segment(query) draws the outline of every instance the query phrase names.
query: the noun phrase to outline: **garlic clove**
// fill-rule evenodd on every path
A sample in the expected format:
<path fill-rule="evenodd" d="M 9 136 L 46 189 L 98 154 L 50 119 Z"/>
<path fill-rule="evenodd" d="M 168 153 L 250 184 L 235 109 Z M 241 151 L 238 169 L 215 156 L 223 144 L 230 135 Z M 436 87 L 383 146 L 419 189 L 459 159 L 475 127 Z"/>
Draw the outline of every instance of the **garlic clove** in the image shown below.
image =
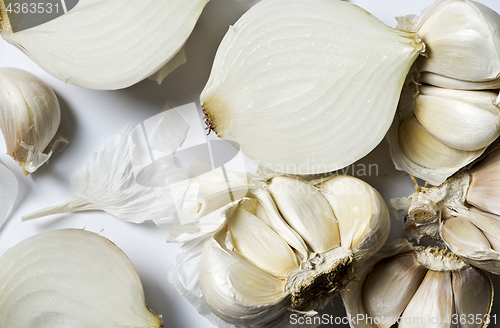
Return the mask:
<path fill-rule="evenodd" d="M 33 173 L 36 169 L 48 160 L 52 153 L 48 146 L 54 138 L 60 123 L 60 108 L 56 95 L 48 85 L 32 74 L 16 68 L 0 68 L 0 126 L 6 143 L 7 153 L 21 165 L 25 174 Z"/>
<path fill-rule="evenodd" d="M 389 225 L 388 213 L 384 213 L 383 209 L 380 204 L 379 194 L 370 186 L 361 180 L 347 176 L 336 176 L 319 185 L 323 194 L 328 201 L 338 221 L 341 242 L 341 246 L 352 249 L 356 249 L 367 239 L 371 239 L 371 232 L 384 232 L 383 235 L 390 231 L 385 224 Z M 381 229 L 374 224 L 375 222 L 381 223 Z M 387 215 L 387 220 L 382 219 L 384 215 Z"/>
<path fill-rule="evenodd" d="M 500 16 L 490 8 L 476 2 L 456 0 L 454 1 L 439 1 L 425 9 L 417 25 L 417 32 L 429 50 L 425 59 L 419 62 L 419 70 L 433 73 L 450 78 L 463 81 L 482 81 L 497 80 L 500 75 L 500 39 L 497 31 L 500 26 Z"/>
<path fill-rule="evenodd" d="M 499 237 L 496 236 L 488 233 L 488 232 L 483 231 L 483 233 L 489 242 L 492 249 L 497 252 L 500 252 L 500 241 Z"/>
<path fill-rule="evenodd" d="M 287 243 L 276 233 L 257 217 L 246 210 L 242 204 L 248 202 L 245 200 L 238 205 L 229 222 L 229 229 L 233 245 L 238 252 L 249 261 L 261 269 L 277 277 L 286 278 L 287 274 L 298 267 L 298 262 L 294 253 Z"/>
<path fill-rule="evenodd" d="M 249 190 L 249 196 L 257 198 L 259 203 L 262 205 L 263 209 L 259 209 L 256 205 L 256 210 L 265 212 L 266 219 L 269 223 L 269 226 L 291 246 L 294 250 L 298 252 L 303 259 L 308 259 L 310 251 L 300 234 L 296 231 L 288 224 L 280 213 L 270 193 L 262 188 L 258 187 L 251 187 Z"/>
<path fill-rule="evenodd" d="M 120 89 L 130 86 L 150 76 L 166 65 L 179 51 L 187 40 L 208 0 L 134 0 L 126 2 L 119 0 L 100 1 L 88 0 L 81 0 L 71 11 L 53 20 L 30 29 L 14 33 L 5 26 L 8 21 L 8 13 L 0 7 L 2 18 L 2 35 L 5 40 L 21 50 L 45 71 L 64 82 L 88 88 L 109 90 Z"/>
<path fill-rule="evenodd" d="M 16 202 L 17 197 L 19 188 L 18 182 L 15 176 L 4 164 L 0 159 L 0 229 L 9 217 L 13 209 Z"/>
<path fill-rule="evenodd" d="M 441 230 L 441 236 L 448 245 L 454 245 L 454 249 L 451 250 L 455 253 L 467 253 L 467 251 L 490 251 L 491 249 L 489 242 L 480 229 L 463 217 L 454 217 L 444 221 Z"/>
<path fill-rule="evenodd" d="M 261 202 L 257 201 L 256 202 L 254 212 L 255 216 L 256 216 L 263 222 L 272 227 L 273 225 L 269 216 L 266 209 L 264 207 Z"/>
<path fill-rule="evenodd" d="M 420 125 L 413 116 L 411 116 L 402 121 L 399 127 L 399 142 L 402 152 L 413 162 L 425 168 L 438 170 L 445 168 L 458 168 L 462 167 L 476 158 L 485 150 L 483 149 L 472 151 L 463 151 L 452 148 L 438 141 L 429 135 Z"/>
<path fill-rule="evenodd" d="M 237 254 L 227 249 L 224 242 L 227 231 L 227 226 L 223 226 L 214 237 L 209 239 L 205 244 L 200 262 L 199 277 L 203 296 L 213 312 L 221 319 L 231 324 L 238 325 L 254 325 L 282 317 L 288 311 L 286 306 L 285 280 L 279 279 L 253 265 Z"/>
<path fill-rule="evenodd" d="M 380 318 L 384 317 L 384 321 L 378 326 L 382 328 L 389 328 L 394 324 L 408 304 L 419 287 L 425 275 L 427 269 L 418 262 L 412 253 L 406 253 L 391 258 L 380 261 L 373 269 L 366 279 L 363 286 L 362 300 L 365 308 L 372 318 Z"/>
<path fill-rule="evenodd" d="M 325 197 L 313 186 L 303 181 L 297 179 L 285 177 L 275 177 L 268 182 L 267 187 L 284 219 L 303 239 L 313 252 L 319 253 L 323 253 L 332 249 L 340 245 L 339 225 L 335 222 L 335 216 L 333 211 Z"/>
<path fill-rule="evenodd" d="M 411 327 L 450 327 L 450 319 L 454 313 L 453 294 L 450 272 L 444 272 L 428 270 L 421 284 L 401 316 L 401 322 L 398 326 L 402 328 Z"/>
<path fill-rule="evenodd" d="M 484 211 L 500 215 L 500 204 L 498 200 L 500 196 L 500 152 L 494 151 L 478 164 L 471 169 L 472 180 L 469 187 L 466 197 L 467 202 Z"/>
<path fill-rule="evenodd" d="M 147 307 L 141 282 L 131 262 L 119 248 L 107 239 L 94 233 L 83 230 L 67 229 L 45 232 L 29 238 L 11 248 L 0 257 L 0 284 L 1 288 L 0 299 L 0 326 L 13 328 L 38 327 L 64 328 L 71 327 L 115 327 L 120 328 L 133 327 L 144 328 L 163 327 L 162 320 Z"/>
<path fill-rule="evenodd" d="M 458 80 L 446 77 L 428 72 L 421 72 L 420 75 L 419 82 L 423 84 L 428 84 L 444 88 L 460 90 L 481 90 L 496 89 L 500 88 L 500 79 L 496 80 L 486 81 L 481 81 L 475 82 Z"/>
<path fill-rule="evenodd" d="M 428 87 L 420 86 L 420 96 L 417 96 L 414 114 L 425 130 L 435 139 L 448 146 L 459 150 L 474 151 L 489 146 L 500 134 L 500 113 L 498 107 L 493 104 L 497 96 L 494 92 L 484 91 L 469 91 L 451 90 L 427 86 Z"/>
<path fill-rule="evenodd" d="M 459 328 L 478 328 L 485 327 L 486 316 L 479 316 L 477 315 L 485 314 L 490 312 L 493 300 L 493 286 L 491 280 L 481 271 L 473 267 L 470 267 L 466 269 L 452 272 L 452 282 L 455 305 L 455 312 L 459 318 L 469 318 L 469 314 L 473 314 L 475 320 L 460 320 Z"/>
<path fill-rule="evenodd" d="M 209 79 L 200 97 L 208 126 L 221 138 L 238 142 L 242 150 L 249 158 L 279 173 L 306 174 L 329 172 L 347 166 L 369 153 L 383 138 L 391 124 L 407 72 L 423 47 L 414 34 L 392 29 L 360 8 L 344 1 L 314 0 L 280 0 L 276 1 L 261 1 L 244 14 L 228 31 L 218 49 Z"/>

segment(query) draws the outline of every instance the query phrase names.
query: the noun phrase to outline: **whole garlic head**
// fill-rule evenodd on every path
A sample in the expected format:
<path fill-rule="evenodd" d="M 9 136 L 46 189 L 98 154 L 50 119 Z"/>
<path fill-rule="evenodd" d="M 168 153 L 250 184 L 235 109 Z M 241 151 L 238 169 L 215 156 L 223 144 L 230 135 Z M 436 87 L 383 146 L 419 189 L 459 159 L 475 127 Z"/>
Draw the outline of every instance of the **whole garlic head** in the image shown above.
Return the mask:
<path fill-rule="evenodd" d="M 496 149 L 475 166 L 463 170 L 449 178 L 440 187 L 418 187 L 418 191 L 407 198 L 392 199 L 391 203 L 397 218 L 405 217 L 405 229 L 410 236 L 418 240 L 423 237 L 427 237 L 442 242 L 454 253 L 473 265 L 496 274 L 500 274 L 500 209 L 498 202 L 500 195 L 500 149 Z"/>
<path fill-rule="evenodd" d="M 405 171 L 434 185 L 439 185 L 448 177 L 480 156 L 484 151 L 500 134 L 500 111 L 497 100 L 500 83 L 500 15 L 484 5 L 467 0 L 441 0 L 426 9 L 419 18 L 407 17 L 399 19 L 399 28 L 416 32 L 426 46 L 426 50 L 416 62 L 407 78 L 398 109 L 398 113 L 388 135 L 388 140 L 391 146 L 391 156 L 397 169 Z"/>
<path fill-rule="evenodd" d="M 59 126 L 61 117 L 59 103 L 55 94 L 49 86 L 37 77 L 30 73 L 16 68 L 0 68 L 0 125 L 6 144 L 7 154 L 19 163 L 26 175 L 34 172 L 51 157 L 53 148 L 57 148 L 59 143 L 68 143 L 62 138 L 57 138 L 51 147 L 47 147 L 53 140 Z"/>
<path fill-rule="evenodd" d="M 246 198 L 226 208 L 222 225 L 204 244 L 199 267 L 199 278 L 202 294 L 210 309 L 221 319 L 230 324 L 245 327 L 288 327 L 290 314 L 294 312 L 314 314 L 325 306 L 328 301 L 338 293 L 352 277 L 351 264 L 363 261 L 382 247 L 389 233 L 390 220 L 385 203 L 377 191 L 361 180 L 346 176 L 336 176 L 315 186 L 305 181 L 287 177 L 274 177 L 267 181 L 264 188 L 251 186 Z"/>
<path fill-rule="evenodd" d="M 448 327 L 462 325 L 473 328 L 479 328 L 487 326 L 493 299 L 493 284 L 485 273 L 469 265 L 451 253 L 447 253 L 442 249 L 431 247 L 413 247 L 403 238 L 385 246 L 359 268 L 361 278 L 348 284 L 342 295 L 346 309 L 351 318 L 350 322 L 352 328 L 389 328 L 395 324 L 399 327 L 427 327 L 431 326 Z"/>

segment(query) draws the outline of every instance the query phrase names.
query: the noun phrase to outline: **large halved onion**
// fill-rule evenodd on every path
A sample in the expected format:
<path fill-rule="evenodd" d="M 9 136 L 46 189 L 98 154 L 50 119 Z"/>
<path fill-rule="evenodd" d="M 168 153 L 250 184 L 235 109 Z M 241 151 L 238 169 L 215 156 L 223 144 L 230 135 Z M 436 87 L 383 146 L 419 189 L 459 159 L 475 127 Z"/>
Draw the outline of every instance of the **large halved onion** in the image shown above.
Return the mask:
<path fill-rule="evenodd" d="M 25 240 L 11 248 L 0 257 L 0 327 L 19 328 L 33 327 L 42 328 L 62 328 L 75 327 L 156 328 L 163 327 L 161 319 L 146 306 L 142 285 L 132 263 L 118 247 L 105 238 L 94 233 L 83 230 L 66 229 L 41 233 Z"/>
<path fill-rule="evenodd" d="M 298 174 L 322 173 L 342 168 L 366 155 L 380 143 L 390 126 L 394 116 L 404 80 L 410 68 L 423 46 L 413 33 L 392 29 L 359 7 L 342 1 L 320 0 L 264 0 L 255 5 L 230 28 L 218 49 L 209 80 L 200 96 L 207 125 L 223 139 L 239 142 L 243 152 L 252 159 L 278 172 Z"/>

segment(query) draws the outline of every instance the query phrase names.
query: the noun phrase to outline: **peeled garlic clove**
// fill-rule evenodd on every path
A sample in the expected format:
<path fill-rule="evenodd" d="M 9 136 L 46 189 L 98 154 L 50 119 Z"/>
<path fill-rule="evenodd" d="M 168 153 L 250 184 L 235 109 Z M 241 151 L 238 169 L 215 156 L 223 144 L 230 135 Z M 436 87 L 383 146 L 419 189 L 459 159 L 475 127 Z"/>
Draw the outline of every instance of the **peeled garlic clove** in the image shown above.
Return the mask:
<path fill-rule="evenodd" d="M 453 312 L 453 294 L 451 282 L 451 276 L 450 272 L 439 272 L 428 270 L 424 279 L 410 302 L 404 311 L 402 315 L 400 327 L 422 327 L 424 320 L 435 320 L 435 322 L 428 323 L 424 326 L 448 327 L 451 326 L 450 322 L 446 323 L 445 321 L 451 319 Z M 420 319 L 415 322 L 415 317 Z M 428 316 L 423 316 L 423 314 L 428 314 Z"/>
<path fill-rule="evenodd" d="M 438 141 L 428 134 L 419 124 L 414 117 L 409 117 L 401 122 L 399 129 L 399 142 L 401 149 L 405 156 L 413 162 L 422 167 L 430 170 L 449 169 L 457 170 L 481 155 L 484 149 L 473 151 L 463 151 L 452 148 Z"/>
<path fill-rule="evenodd" d="M 374 268 L 364 283 L 362 298 L 366 310 L 375 317 L 381 318 L 383 316 L 387 319 L 379 327 L 388 328 L 392 326 L 406 307 L 419 287 L 424 277 L 427 270 L 417 261 L 412 253 L 406 253 L 395 257 L 381 261 Z"/>
<path fill-rule="evenodd" d="M 299 266 L 297 259 L 294 253 L 287 243 L 276 233 L 257 217 L 248 212 L 241 203 L 232 216 L 229 225 L 229 230 L 232 237 L 232 242 L 234 246 L 247 260 L 263 270 L 277 277 L 285 278 L 288 273 Z"/>
<path fill-rule="evenodd" d="M 199 277 L 203 296 L 213 312 L 221 319 L 231 324 L 238 325 L 256 325 L 268 320 L 272 321 L 283 316 L 287 311 L 286 307 L 287 301 L 285 290 L 285 280 L 277 278 L 255 266 L 227 248 L 224 242 L 227 231 L 227 226 L 223 226 L 214 237 L 209 239 L 205 245 L 201 256 Z"/>
<path fill-rule="evenodd" d="M 47 148 L 58 130 L 60 122 L 60 107 L 56 96 L 50 87 L 37 77 L 25 71 L 15 68 L 0 68 L 0 125 L 6 144 L 8 154 L 21 165 L 25 174 L 32 173 L 50 158 L 52 151 Z"/>
<path fill-rule="evenodd" d="M 500 69 L 500 38 L 498 32 L 500 25 L 500 16 L 491 9 L 479 3 L 471 1 L 455 0 L 453 1 L 440 1 L 430 6 L 423 12 L 415 29 L 429 50 L 426 59 L 419 62 L 419 67 L 421 71 L 429 72 L 457 80 L 479 82 L 495 80 L 499 83 Z M 447 85 L 437 85 L 447 87 Z M 496 87 L 500 86 L 500 82 Z"/>
<path fill-rule="evenodd" d="M 19 188 L 17 179 L 11 171 L 5 166 L 0 159 L 0 229 L 8 218 L 10 214 L 14 207 L 17 197 Z"/>
<path fill-rule="evenodd" d="M 125 2 L 116 0 L 105 1 L 81 0 L 71 11 L 53 20 L 30 29 L 13 33 L 9 26 L 8 17 L 5 7 L 1 6 L 2 23 L 1 28 L 3 38 L 26 54 L 43 69 L 63 82 L 89 88 L 110 90 L 128 87 L 150 76 L 166 65 L 180 50 L 191 33 L 197 20 L 208 0 L 137 0 Z"/>
<path fill-rule="evenodd" d="M 246 13 L 229 29 L 217 52 L 210 77 L 200 97 L 207 124 L 221 138 L 238 142 L 243 152 L 253 160 L 279 173 L 306 174 L 327 172 L 339 169 L 352 163 L 369 153 L 383 138 L 391 124 L 405 77 L 413 62 L 423 47 L 413 34 L 392 29 L 358 7 L 343 1 L 315 0 L 260 1 Z"/>
<path fill-rule="evenodd" d="M 367 249 L 375 252 L 379 249 L 374 249 L 372 244 L 374 240 L 383 240 L 387 239 L 389 230 L 389 214 L 383 205 L 384 202 L 379 193 L 366 183 L 361 180 L 347 176 L 336 176 L 319 185 L 322 192 L 332 208 L 339 225 L 341 243 L 342 247 Z M 387 219 L 380 219 L 384 217 Z"/>
<path fill-rule="evenodd" d="M 152 312 L 145 303 L 143 289 L 139 278 L 132 264 L 119 248 L 108 240 L 96 234 L 87 231 L 70 229 L 45 232 L 29 238 L 8 250 L 0 259 L 0 326 L 5 327 L 42 327 L 65 328 L 70 326 L 89 327 L 163 327 L 161 319 Z"/>
<path fill-rule="evenodd" d="M 335 217 L 331 207 L 325 197 L 313 186 L 303 181 L 297 179 L 285 177 L 275 177 L 269 182 L 267 187 L 276 203 L 278 208 L 286 221 L 304 240 L 314 253 L 323 253 L 332 249 L 340 245 L 339 227 L 335 221 Z"/>
<path fill-rule="evenodd" d="M 480 328 L 485 326 L 486 316 L 480 316 L 490 312 L 493 300 L 493 286 L 491 280 L 481 271 L 473 267 L 468 268 L 460 271 L 452 272 L 452 282 L 454 297 L 455 311 L 459 318 L 469 318 L 468 315 L 473 314 L 475 320 L 463 320 L 459 323 L 461 328 Z"/>
<path fill-rule="evenodd" d="M 472 180 L 466 197 L 467 202 L 484 211 L 500 215 L 500 205 L 498 200 L 500 196 L 500 188 L 498 187 L 500 183 L 500 151 L 495 151 L 490 154 L 480 163 L 471 169 Z"/>
<path fill-rule="evenodd" d="M 421 95 L 417 96 L 414 114 L 425 130 L 435 139 L 448 146 L 458 150 L 474 151 L 489 146 L 500 134 L 500 110 L 493 104 L 497 96 L 494 92 L 484 91 L 465 91 L 444 89 L 435 87 L 423 86 L 419 88 Z"/>

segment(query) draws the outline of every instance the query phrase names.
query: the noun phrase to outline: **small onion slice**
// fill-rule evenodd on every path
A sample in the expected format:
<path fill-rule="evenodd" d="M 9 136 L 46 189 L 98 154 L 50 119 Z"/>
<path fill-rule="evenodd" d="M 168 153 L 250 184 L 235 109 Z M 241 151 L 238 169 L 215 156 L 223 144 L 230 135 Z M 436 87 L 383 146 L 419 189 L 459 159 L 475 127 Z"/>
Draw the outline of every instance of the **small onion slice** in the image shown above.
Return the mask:
<path fill-rule="evenodd" d="M 0 258 L 0 327 L 21 328 L 31 327 L 54 328 L 81 327 L 141 327 L 146 328 L 163 327 L 161 319 L 146 306 L 141 282 L 131 262 L 119 248 L 107 239 L 94 233 L 83 230 L 66 229 L 46 232 L 30 237 L 11 248 Z"/>

